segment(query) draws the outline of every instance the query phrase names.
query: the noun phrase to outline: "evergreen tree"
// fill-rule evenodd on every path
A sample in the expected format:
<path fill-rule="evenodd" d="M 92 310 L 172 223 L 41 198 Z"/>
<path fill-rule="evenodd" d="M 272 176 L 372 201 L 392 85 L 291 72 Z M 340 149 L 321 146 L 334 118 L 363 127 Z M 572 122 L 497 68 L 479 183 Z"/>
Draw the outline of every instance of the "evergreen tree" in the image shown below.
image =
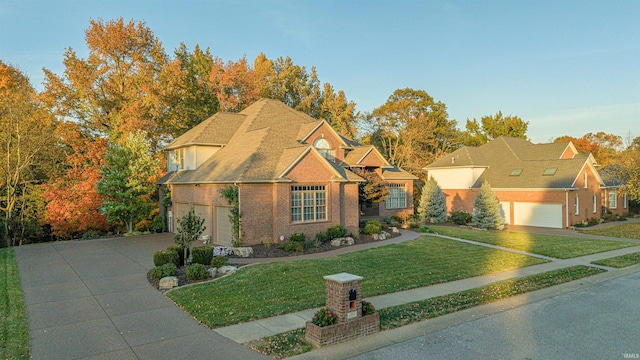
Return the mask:
<path fill-rule="evenodd" d="M 433 177 L 430 177 L 423 187 L 418 212 L 422 220 L 434 223 L 444 223 L 447 219 L 445 198 L 441 188 L 437 182 Z"/>
<path fill-rule="evenodd" d="M 478 195 L 476 197 L 474 201 L 473 223 L 477 227 L 485 229 L 496 229 L 500 230 L 504 227 L 503 224 L 504 219 L 501 217 L 500 213 L 499 202 L 496 196 L 492 190 L 489 183 L 485 180 Z"/>

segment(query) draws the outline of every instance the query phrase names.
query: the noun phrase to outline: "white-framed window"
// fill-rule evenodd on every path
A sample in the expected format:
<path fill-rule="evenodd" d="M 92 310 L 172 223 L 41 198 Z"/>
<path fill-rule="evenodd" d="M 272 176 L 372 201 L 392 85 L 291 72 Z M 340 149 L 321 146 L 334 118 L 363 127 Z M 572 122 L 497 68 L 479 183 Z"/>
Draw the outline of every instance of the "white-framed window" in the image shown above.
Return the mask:
<path fill-rule="evenodd" d="M 402 208 L 406 208 L 406 195 L 405 184 L 389 184 L 388 187 L 389 191 L 389 195 L 387 196 L 386 203 L 386 209 Z"/>
<path fill-rule="evenodd" d="M 184 167 L 185 149 L 184 148 L 180 148 L 175 150 L 172 152 L 172 169 L 168 169 L 171 171 L 182 170 L 184 169 Z"/>
<path fill-rule="evenodd" d="M 595 193 L 593 195 L 593 213 L 597 213 L 597 197 Z"/>
<path fill-rule="evenodd" d="M 576 194 L 576 196 L 574 200 L 575 214 L 578 215 L 579 213 L 579 198 Z"/>
<path fill-rule="evenodd" d="M 615 189 L 611 189 L 609 192 L 609 208 L 615 209 L 616 207 L 617 209 L 617 193 Z"/>
<path fill-rule="evenodd" d="M 587 172 L 585 171 L 583 178 L 584 182 L 583 180 L 584 184 L 584 188 L 587 188 L 587 181 L 588 175 L 587 177 Z"/>
<path fill-rule="evenodd" d="M 291 223 L 326 221 L 327 217 L 327 198 L 325 186 L 291 186 Z"/>
<path fill-rule="evenodd" d="M 623 196 L 623 209 L 626 209 L 627 208 L 628 198 L 626 192 Z"/>
<path fill-rule="evenodd" d="M 318 138 L 314 143 L 314 147 L 327 159 L 331 161 L 335 161 L 335 150 L 332 149 L 329 143 L 326 139 L 322 138 Z"/>

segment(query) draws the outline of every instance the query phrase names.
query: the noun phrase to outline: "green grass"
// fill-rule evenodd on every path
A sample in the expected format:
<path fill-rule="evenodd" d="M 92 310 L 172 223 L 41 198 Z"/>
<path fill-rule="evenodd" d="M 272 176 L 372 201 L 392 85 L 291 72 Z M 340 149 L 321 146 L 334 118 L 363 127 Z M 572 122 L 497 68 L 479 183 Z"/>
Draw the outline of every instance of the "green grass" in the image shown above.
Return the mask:
<path fill-rule="evenodd" d="M 5 359 L 29 359 L 29 338 L 28 325 L 17 266 L 14 253 L 13 248 L 1 248 L 0 253 L 0 313 L 2 317 L 0 331 L 0 358 Z"/>
<path fill-rule="evenodd" d="M 589 230 L 582 229 L 578 231 L 585 234 L 615 237 L 633 239 L 640 239 L 640 223 L 631 223 L 629 224 L 622 224 L 614 227 L 608 228 Z"/>
<path fill-rule="evenodd" d="M 636 245 L 630 243 L 613 241 L 589 239 L 573 237 L 545 235 L 515 232 L 495 231 L 484 231 L 464 229 L 456 227 L 442 226 L 432 226 L 433 230 L 442 235 L 475 241 L 532 253 L 560 259 L 566 259 L 607 251 L 618 249 Z"/>
<path fill-rule="evenodd" d="M 367 297 L 415 288 L 547 262 L 541 259 L 435 237 L 422 237 L 412 241 L 321 259 L 268 263 L 241 268 L 236 274 L 216 281 L 177 289 L 166 295 L 206 326 L 214 328 L 316 307 L 325 305 L 325 288 L 323 276 L 343 272 L 355 274 L 363 277 L 363 296 Z"/>
<path fill-rule="evenodd" d="M 632 253 L 610 258 L 591 262 L 594 263 L 592 264 L 607 266 L 615 268 L 621 268 L 633 265 L 640 263 L 640 252 Z"/>
<path fill-rule="evenodd" d="M 381 328 L 387 330 L 466 309 L 504 299 L 521 294 L 557 285 L 604 272 L 606 270 L 584 266 L 575 266 L 538 274 L 500 282 L 479 288 L 428 299 L 421 301 L 387 308 L 380 310 Z M 305 340 L 305 329 L 297 329 L 288 332 L 245 343 L 244 345 L 264 354 L 280 359 L 310 351 L 311 347 Z"/>

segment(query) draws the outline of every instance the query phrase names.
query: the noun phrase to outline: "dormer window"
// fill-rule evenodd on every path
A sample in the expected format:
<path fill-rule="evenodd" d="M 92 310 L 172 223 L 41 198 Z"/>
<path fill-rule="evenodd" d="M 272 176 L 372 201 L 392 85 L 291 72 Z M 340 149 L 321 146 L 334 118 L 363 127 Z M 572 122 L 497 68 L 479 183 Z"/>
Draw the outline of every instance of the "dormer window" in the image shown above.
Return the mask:
<path fill-rule="evenodd" d="M 182 170 L 184 169 L 185 151 L 185 148 L 180 148 L 171 152 L 170 167 L 169 171 L 173 171 Z"/>
<path fill-rule="evenodd" d="M 322 138 L 318 138 L 314 143 L 314 147 L 327 159 L 333 162 L 335 161 L 335 150 L 331 149 L 331 147 L 329 143 L 326 139 Z"/>

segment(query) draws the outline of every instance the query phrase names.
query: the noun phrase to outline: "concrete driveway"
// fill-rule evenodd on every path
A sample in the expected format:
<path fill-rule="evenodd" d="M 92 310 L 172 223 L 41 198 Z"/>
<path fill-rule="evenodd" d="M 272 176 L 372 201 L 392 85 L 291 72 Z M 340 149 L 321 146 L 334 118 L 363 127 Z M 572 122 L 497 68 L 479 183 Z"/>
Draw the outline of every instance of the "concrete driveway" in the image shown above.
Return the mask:
<path fill-rule="evenodd" d="M 16 247 L 15 251 L 26 305 L 31 341 L 31 354 L 34 359 L 172 359 L 176 358 L 199 359 L 261 359 L 265 357 L 226 338 L 200 325 L 154 288 L 147 282 L 146 274 L 153 265 L 152 258 L 153 252 L 173 244 L 172 234 L 162 234 L 121 238 L 49 243 Z"/>

